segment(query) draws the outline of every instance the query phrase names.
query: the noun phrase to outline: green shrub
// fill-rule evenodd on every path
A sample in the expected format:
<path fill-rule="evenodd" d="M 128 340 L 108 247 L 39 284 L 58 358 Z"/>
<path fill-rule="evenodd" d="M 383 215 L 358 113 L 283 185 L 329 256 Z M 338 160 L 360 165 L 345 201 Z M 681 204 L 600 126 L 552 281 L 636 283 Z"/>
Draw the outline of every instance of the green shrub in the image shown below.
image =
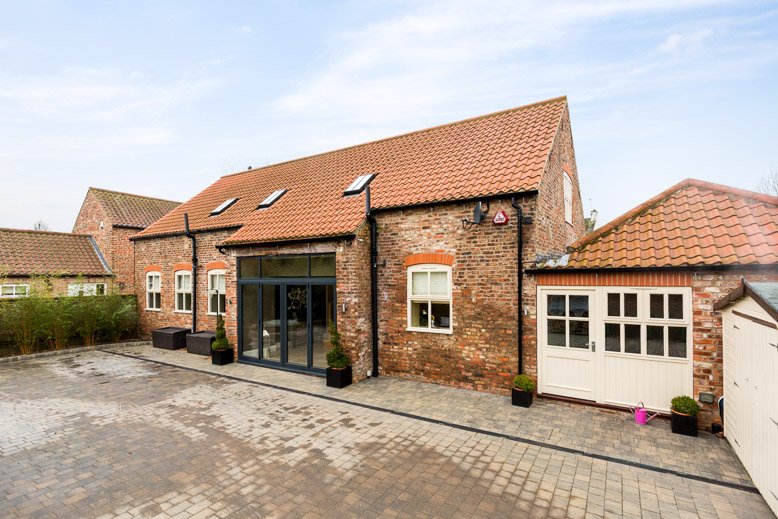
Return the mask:
<path fill-rule="evenodd" d="M 350 362 L 349 358 L 346 353 L 341 344 L 341 336 L 336 327 L 333 321 L 329 321 L 329 328 L 330 342 L 332 345 L 332 349 L 326 353 L 326 357 L 327 365 L 331 368 L 340 369 L 349 366 Z"/>
<path fill-rule="evenodd" d="M 52 297 L 48 291 L 32 290 L 29 296 L 12 300 L 0 301 L 0 343 L 11 347 L 2 348 L 7 352 L 26 354 L 42 349 L 60 349 L 72 345 L 92 345 L 98 342 L 111 342 L 136 336 L 139 317 L 135 297 L 116 294 L 95 296 Z"/>
<path fill-rule="evenodd" d="M 226 335 L 224 320 L 221 315 L 217 315 L 217 322 L 216 326 L 215 339 L 212 344 L 212 349 L 219 351 L 226 350 L 230 348 L 229 342 Z"/>
<path fill-rule="evenodd" d="M 513 380 L 513 384 L 515 388 L 527 392 L 533 392 L 535 389 L 535 383 L 528 375 L 520 374 L 515 376 Z"/>
<path fill-rule="evenodd" d="M 696 416 L 700 411 L 700 406 L 692 397 L 686 396 L 676 396 L 671 401 L 671 409 L 675 412 L 692 416 Z"/>
<path fill-rule="evenodd" d="M 123 338 L 136 335 L 139 319 L 135 298 L 131 298 L 116 294 L 101 296 L 92 296 L 96 299 L 100 299 L 102 303 L 98 303 L 100 316 L 98 333 L 101 339 L 113 342 L 119 341 Z"/>

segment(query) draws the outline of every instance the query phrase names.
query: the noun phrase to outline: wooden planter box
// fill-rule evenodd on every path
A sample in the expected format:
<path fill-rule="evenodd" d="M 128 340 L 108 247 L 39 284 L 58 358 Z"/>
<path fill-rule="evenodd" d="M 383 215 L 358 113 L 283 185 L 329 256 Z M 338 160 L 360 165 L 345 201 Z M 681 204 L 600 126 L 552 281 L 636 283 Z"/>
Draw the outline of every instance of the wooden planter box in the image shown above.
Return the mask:
<path fill-rule="evenodd" d="M 517 406 L 528 408 L 531 406 L 533 400 L 533 396 L 532 392 L 526 392 L 512 387 L 511 401 L 512 405 Z"/>
<path fill-rule="evenodd" d="M 153 347 L 172 350 L 180 349 L 186 347 L 186 337 L 189 332 L 190 334 L 191 329 L 171 326 L 152 330 L 152 339 Z"/>
<path fill-rule="evenodd" d="M 211 357 L 213 365 L 225 365 L 234 362 L 234 352 L 232 348 L 229 348 L 225 350 L 211 350 Z"/>
<path fill-rule="evenodd" d="M 673 433 L 696 437 L 698 434 L 698 417 L 675 412 L 671 410 L 671 430 Z"/>
<path fill-rule="evenodd" d="M 207 356 L 211 354 L 211 345 L 215 339 L 215 333 L 208 331 L 202 331 L 195 333 L 190 333 L 186 335 L 186 344 L 187 352 Z"/>
<path fill-rule="evenodd" d="M 352 383 L 352 369 L 350 365 L 344 368 L 332 368 L 328 367 L 326 370 L 326 385 L 329 387 L 340 388 L 344 388 Z"/>

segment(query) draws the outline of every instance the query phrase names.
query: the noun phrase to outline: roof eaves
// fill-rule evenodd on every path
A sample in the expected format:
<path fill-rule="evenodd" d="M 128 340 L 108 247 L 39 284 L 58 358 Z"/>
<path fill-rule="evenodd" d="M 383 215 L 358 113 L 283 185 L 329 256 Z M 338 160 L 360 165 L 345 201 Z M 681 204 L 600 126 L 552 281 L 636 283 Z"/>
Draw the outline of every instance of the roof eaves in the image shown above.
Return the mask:
<path fill-rule="evenodd" d="M 752 287 L 745 279 L 741 277 L 740 284 L 734 289 L 722 298 L 713 304 L 713 311 L 719 311 L 743 297 L 747 295 L 754 299 L 754 301 L 774 319 L 778 322 L 778 309 L 769 302 L 764 299 L 761 294 Z"/>
<path fill-rule="evenodd" d="M 88 236 L 88 240 L 92 247 L 97 257 L 105 270 L 106 274 L 113 275 L 112 271 L 99 248 L 95 240 L 92 236 Z"/>

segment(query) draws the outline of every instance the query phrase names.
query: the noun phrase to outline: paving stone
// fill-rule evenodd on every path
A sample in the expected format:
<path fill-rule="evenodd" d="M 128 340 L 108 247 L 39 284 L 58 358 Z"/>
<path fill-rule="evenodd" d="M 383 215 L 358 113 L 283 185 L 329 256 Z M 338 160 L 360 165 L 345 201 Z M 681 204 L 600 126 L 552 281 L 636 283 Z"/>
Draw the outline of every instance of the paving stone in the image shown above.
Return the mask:
<path fill-rule="evenodd" d="M 479 433 L 306 395 L 102 352 L 88 352 L 0 365 L 0 517 L 514 517 L 771 517 L 769 510 L 759 495 L 730 488 Z M 712 452 L 699 460 L 687 454 L 700 448 L 690 440 L 675 439 L 658 427 L 638 428 L 618 414 L 540 401 L 527 411 L 512 409 L 505 398 L 381 377 L 337 392 L 324 387 L 318 378 L 241 365 L 210 368 L 203 357 L 139 347 L 125 353 L 287 388 L 418 414 L 455 423 L 469 422 L 499 433 L 535 439 L 534 427 L 558 445 L 606 451 L 629 459 L 631 450 L 657 439 L 655 459 L 672 460 L 674 451 L 691 467 L 729 482 L 748 481 L 737 466 L 720 469 L 733 458 L 726 444 L 714 438 L 697 439 Z M 719 460 L 710 469 L 703 466 L 710 459 Z"/>

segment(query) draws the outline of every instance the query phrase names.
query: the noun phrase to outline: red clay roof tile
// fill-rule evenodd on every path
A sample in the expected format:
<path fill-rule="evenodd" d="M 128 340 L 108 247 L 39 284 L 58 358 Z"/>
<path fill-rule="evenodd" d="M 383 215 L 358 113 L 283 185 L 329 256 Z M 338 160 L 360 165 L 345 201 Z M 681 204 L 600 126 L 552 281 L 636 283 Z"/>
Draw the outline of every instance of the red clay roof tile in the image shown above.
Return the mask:
<path fill-rule="evenodd" d="M 104 276 L 110 274 L 98 255 L 95 245 L 88 235 L 28 230 L 0 229 L 0 276 L 24 276 L 52 274 L 77 276 L 82 275 Z"/>
<path fill-rule="evenodd" d="M 181 204 L 178 202 L 102 189 L 92 187 L 88 189 L 102 205 L 113 225 L 142 229 L 150 225 Z"/>
<path fill-rule="evenodd" d="M 631 268 L 721 265 L 778 264 L 778 197 L 766 195 L 693 179 L 688 179 L 674 186 L 579 240 L 570 247 L 567 262 L 548 267 L 556 270 L 590 268 Z"/>
<path fill-rule="evenodd" d="M 364 220 L 365 208 L 364 195 L 342 197 L 343 190 L 358 176 L 367 173 L 378 173 L 371 185 L 372 208 L 383 209 L 537 190 L 555 136 L 567 106 L 566 97 L 551 100 L 394 137 L 222 177 L 209 187 L 135 236 L 146 237 L 180 233 L 183 229 L 183 215 L 188 212 L 191 229 L 197 231 L 227 228 L 240 228 L 225 242 L 231 244 L 267 242 L 353 234 Z M 287 193 L 269 209 L 256 210 L 258 203 L 276 189 L 288 189 Z M 239 198 L 235 204 L 218 216 L 209 216 L 212 209 L 231 197 Z"/>

